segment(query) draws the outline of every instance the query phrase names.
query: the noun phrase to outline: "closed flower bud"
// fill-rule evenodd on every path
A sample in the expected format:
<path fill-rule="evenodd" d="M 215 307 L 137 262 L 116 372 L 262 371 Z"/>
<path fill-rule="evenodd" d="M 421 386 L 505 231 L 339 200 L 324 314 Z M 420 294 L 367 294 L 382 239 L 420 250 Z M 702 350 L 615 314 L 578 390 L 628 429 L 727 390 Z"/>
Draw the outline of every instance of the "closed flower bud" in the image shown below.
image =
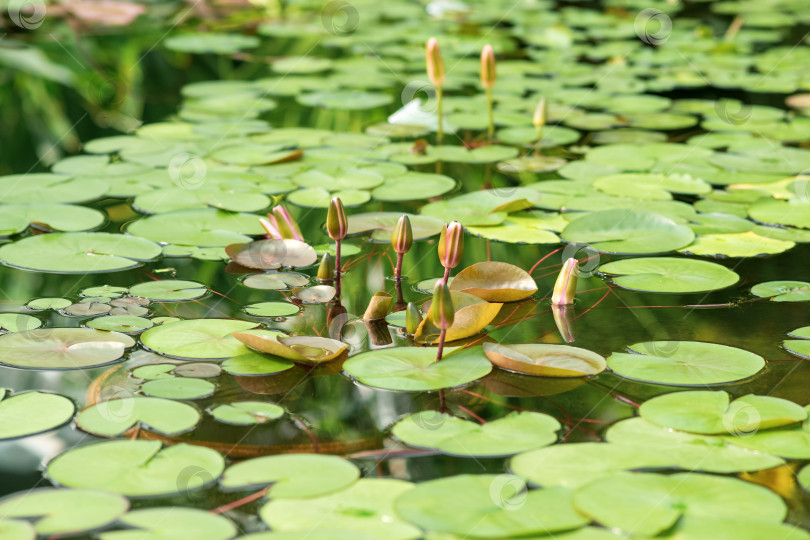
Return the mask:
<path fill-rule="evenodd" d="M 427 41 L 426 48 L 426 60 L 427 74 L 432 85 L 437 88 L 443 87 L 445 79 L 445 70 L 438 43 L 436 39 L 432 37 Z"/>
<path fill-rule="evenodd" d="M 463 229 L 459 222 L 454 221 L 442 229 L 438 245 L 438 254 L 442 265 L 447 269 L 455 268 L 459 263 L 463 255 L 464 248 Z"/>
<path fill-rule="evenodd" d="M 275 216 L 268 214 L 268 219 L 262 218 L 259 219 L 261 225 L 267 233 L 268 238 L 275 239 L 281 239 L 282 237 L 277 225 Z"/>
<path fill-rule="evenodd" d="M 410 221 L 407 215 L 402 215 L 399 219 L 392 233 L 392 247 L 397 254 L 403 254 L 409 251 L 413 242 L 413 235 Z"/>
<path fill-rule="evenodd" d="M 545 97 L 541 97 L 534 111 L 533 119 L 533 123 L 536 128 L 539 129 L 546 125 L 547 109 L 547 102 Z"/>
<path fill-rule="evenodd" d="M 304 242 L 304 239 L 300 229 L 296 221 L 283 206 L 277 205 L 272 210 L 275 220 L 275 224 L 282 238 L 289 239 L 293 239 Z"/>
<path fill-rule="evenodd" d="M 324 253 L 318 268 L 317 275 L 317 279 L 322 280 L 329 280 L 334 279 L 335 273 L 335 267 L 334 263 L 333 258 L 329 253 Z"/>
<path fill-rule="evenodd" d="M 579 261 L 574 258 L 570 258 L 565 261 L 556 281 L 553 291 L 552 298 L 552 305 L 566 305 L 573 304 L 577 286 L 578 271 Z"/>
<path fill-rule="evenodd" d="M 421 312 L 413 302 L 409 302 L 406 308 L 406 332 L 409 334 L 415 334 L 416 331 L 423 318 Z"/>
<path fill-rule="evenodd" d="M 446 330 L 453 325 L 455 312 L 450 291 L 446 284 L 442 281 L 438 281 L 434 288 L 432 301 L 428 315 L 430 319 L 436 326 L 442 330 Z"/>
<path fill-rule="evenodd" d="M 342 240 L 346 235 L 348 231 L 348 223 L 343 205 L 339 197 L 334 197 L 330 202 L 328 210 L 326 225 L 328 234 L 334 241 Z"/>
<path fill-rule="evenodd" d="M 481 64 L 480 77 L 482 86 L 486 89 L 491 89 L 494 87 L 496 80 L 496 72 L 494 51 L 490 44 L 484 46 L 481 55 Z"/>

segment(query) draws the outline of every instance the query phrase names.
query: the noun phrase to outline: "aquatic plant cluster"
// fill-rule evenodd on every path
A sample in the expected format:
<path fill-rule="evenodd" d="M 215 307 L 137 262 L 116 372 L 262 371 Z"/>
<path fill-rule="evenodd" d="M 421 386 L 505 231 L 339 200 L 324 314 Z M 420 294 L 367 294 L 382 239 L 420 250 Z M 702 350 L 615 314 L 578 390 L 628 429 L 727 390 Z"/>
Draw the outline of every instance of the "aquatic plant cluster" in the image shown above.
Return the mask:
<path fill-rule="evenodd" d="M 182 18 L 154 46 L 191 64 L 216 60 L 215 78 L 185 83 L 177 112 L 122 133 L 87 139 L 80 154 L 54 159 L 48 170 L 0 176 L 0 286 L 7 295 L 0 321 L 0 439 L 4 454 L 31 452 L 43 461 L 41 479 L 0 499 L 0 538 L 201 539 L 449 540 L 470 538 L 807 540 L 810 445 L 808 283 L 804 261 L 810 236 L 810 94 L 806 94 L 807 39 L 792 32 L 810 23 L 802 2 L 605 1 L 579 6 L 550 2 L 333 2 L 260 3 L 196 15 L 237 31 L 203 30 Z M 56 12 L 47 25 L 75 24 L 90 34 L 158 14 L 158 5 L 88 0 Z M 38 48 L 37 9 L 11 3 L 4 8 L 19 30 L 20 46 L 0 47 L 0 62 L 30 77 L 47 70 L 47 54 Z"/>

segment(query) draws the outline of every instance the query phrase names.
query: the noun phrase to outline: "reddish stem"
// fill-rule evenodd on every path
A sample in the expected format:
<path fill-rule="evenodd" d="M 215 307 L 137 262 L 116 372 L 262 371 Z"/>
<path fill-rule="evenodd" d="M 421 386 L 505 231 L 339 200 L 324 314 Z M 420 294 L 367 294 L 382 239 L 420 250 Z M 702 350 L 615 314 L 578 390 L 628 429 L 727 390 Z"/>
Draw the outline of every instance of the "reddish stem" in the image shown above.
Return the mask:
<path fill-rule="evenodd" d="M 400 281 L 401 279 L 402 268 L 402 264 L 404 256 L 404 253 L 398 253 L 397 256 L 397 261 L 394 274 L 395 280 Z"/>
<path fill-rule="evenodd" d="M 469 409 L 461 405 L 457 405 L 459 409 L 460 409 L 473 418 L 481 424 L 483 425 L 487 423 L 484 419 Z"/>
<path fill-rule="evenodd" d="M 443 278 L 443 283 L 446 284 L 447 284 L 449 278 L 450 268 L 446 266 Z"/>
<path fill-rule="evenodd" d="M 257 492 L 232 502 L 218 507 L 209 511 L 209 513 L 216 514 L 221 514 L 239 507 L 259 499 L 267 493 L 272 486 L 267 486 L 267 487 Z"/>
<path fill-rule="evenodd" d="M 444 346 L 447 330 L 443 328 L 440 334 L 436 360 L 438 363 L 442 358 Z"/>

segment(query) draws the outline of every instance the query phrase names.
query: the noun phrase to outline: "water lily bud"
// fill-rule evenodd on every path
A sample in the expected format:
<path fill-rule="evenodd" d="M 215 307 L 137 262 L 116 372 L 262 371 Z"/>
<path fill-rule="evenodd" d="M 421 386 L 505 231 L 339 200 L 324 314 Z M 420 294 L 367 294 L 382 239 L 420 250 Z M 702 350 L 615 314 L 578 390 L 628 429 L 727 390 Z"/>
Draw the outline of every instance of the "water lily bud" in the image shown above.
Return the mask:
<path fill-rule="evenodd" d="M 553 291 L 552 298 L 552 305 L 567 305 L 574 303 L 574 296 L 576 292 L 577 284 L 579 261 L 574 258 L 570 258 L 565 261 L 556 281 Z"/>
<path fill-rule="evenodd" d="M 546 125 L 547 111 L 547 102 L 545 97 L 541 97 L 535 109 L 533 117 L 533 123 L 536 128 L 539 129 Z"/>
<path fill-rule="evenodd" d="M 322 280 L 330 280 L 334 278 L 335 271 L 335 267 L 334 262 L 332 256 L 328 253 L 324 253 L 318 268 L 317 275 L 317 279 Z"/>
<path fill-rule="evenodd" d="M 463 233 L 463 228 L 459 222 L 453 221 L 442 229 L 438 245 L 438 253 L 441 263 L 447 270 L 456 267 L 459 263 L 463 255 L 464 248 Z"/>
<path fill-rule="evenodd" d="M 407 215 L 402 215 L 399 219 L 392 233 L 392 247 L 397 254 L 403 254 L 409 251 L 413 242 L 413 235 L 410 221 Z"/>
<path fill-rule="evenodd" d="M 495 58 L 493 48 L 488 44 L 484 46 L 481 55 L 481 62 L 480 77 L 482 86 L 486 89 L 491 89 L 494 87 L 496 80 Z"/>
<path fill-rule="evenodd" d="M 415 334 L 416 331 L 423 318 L 421 312 L 413 302 L 409 302 L 406 308 L 406 330 L 408 334 Z"/>
<path fill-rule="evenodd" d="M 283 206 L 277 205 L 272 210 L 276 226 L 282 238 L 289 239 L 293 239 L 304 242 L 304 239 L 300 229 L 296 221 Z"/>
<path fill-rule="evenodd" d="M 438 281 L 434 288 L 432 301 L 428 315 L 433 323 L 442 330 L 446 330 L 453 324 L 455 312 L 450 291 L 446 284 L 442 281 Z"/>
<path fill-rule="evenodd" d="M 427 41 L 426 48 L 426 58 L 427 74 L 432 85 L 437 88 L 443 87 L 445 79 L 445 70 L 438 43 L 436 39 L 432 37 Z"/>
<path fill-rule="evenodd" d="M 281 239 L 282 237 L 277 225 L 276 217 L 268 213 L 268 219 L 262 218 L 259 219 L 261 225 L 267 233 L 268 238 L 273 239 Z"/>
<path fill-rule="evenodd" d="M 339 197 L 334 197 L 330 202 L 328 210 L 326 226 L 329 237 L 336 241 L 341 240 L 345 237 L 348 231 L 348 223 L 343 205 Z"/>

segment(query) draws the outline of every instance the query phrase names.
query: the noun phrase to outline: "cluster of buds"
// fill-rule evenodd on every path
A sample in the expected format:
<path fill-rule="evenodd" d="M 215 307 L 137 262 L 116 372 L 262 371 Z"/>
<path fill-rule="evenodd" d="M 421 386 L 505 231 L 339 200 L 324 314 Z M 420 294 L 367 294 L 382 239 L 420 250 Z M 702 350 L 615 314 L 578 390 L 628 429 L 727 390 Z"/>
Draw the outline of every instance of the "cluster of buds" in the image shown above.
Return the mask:
<path fill-rule="evenodd" d="M 442 282 L 446 284 L 449 278 L 449 274 L 450 270 L 458 265 L 463 255 L 464 247 L 464 243 L 463 228 L 458 221 L 454 221 L 449 224 L 444 226 L 441 233 L 438 244 L 438 255 L 441 263 L 444 267 L 445 271 Z"/>
<path fill-rule="evenodd" d="M 298 224 L 288 211 L 282 205 L 276 205 L 267 216 L 267 218 L 260 218 L 260 222 L 270 239 L 292 239 L 304 242 L 304 239 Z"/>
<path fill-rule="evenodd" d="M 402 215 L 399 219 L 397 224 L 393 230 L 391 240 L 393 249 L 397 255 L 397 261 L 395 271 L 395 280 L 401 280 L 402 264 L 404 254 L 408 252 L 412 246 L 413 242 L 413 233 L 410 221 L 407 215 Z"/>

